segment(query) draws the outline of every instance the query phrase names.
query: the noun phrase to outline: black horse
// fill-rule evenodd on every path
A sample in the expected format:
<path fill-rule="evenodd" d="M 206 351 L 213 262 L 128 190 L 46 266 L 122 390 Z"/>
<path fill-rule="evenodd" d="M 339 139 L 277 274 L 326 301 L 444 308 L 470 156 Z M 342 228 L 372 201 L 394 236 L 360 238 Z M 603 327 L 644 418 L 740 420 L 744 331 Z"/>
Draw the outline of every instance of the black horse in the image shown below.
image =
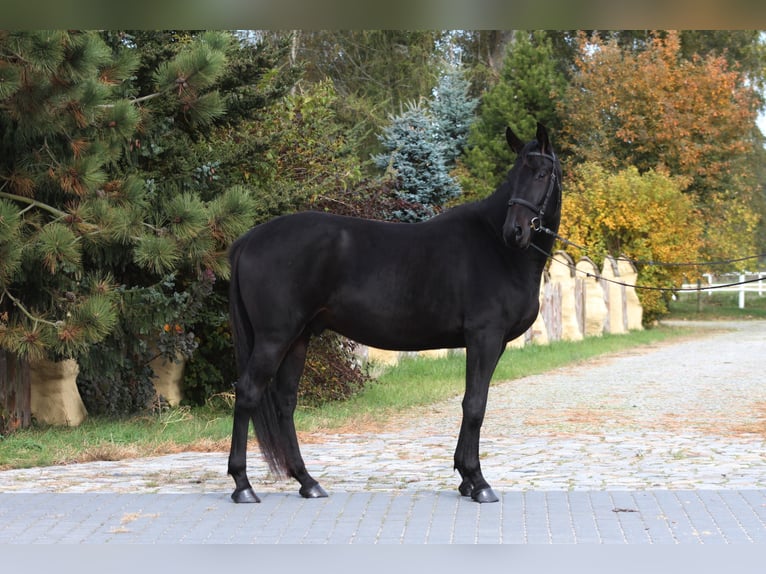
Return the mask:
<path fill-rule="evenodd" d="M 299 379 L 302 373 L 310 337 L 328 329 L 369 346 L 393 350 L 416 350 L 466 347 L 466 388 L 462 405 L 463 417 L 453 463 L 463 479 L 458 491 L 480 503 L 499 500 L 480 471 L 479 437 L 486 406 L 490 379 L 507 342 L 523 334 L 538 316 L 540 279 L 554 238 L 538 230 L 558 230 L 561 198 L 561 169 L 545 128 L 538 123 L 536 139 L 525 144 L 508 128 L 505 137 L 518 156 L 505 181 L 488 198 L 453 208 L 425 222 L 408 224 L 373 221 L 309 211 L 281 217 L 251 229 L 234 243 L 230 251 L 231 273 L 230 310 L 239 374 L 234 409 L 234 419 L 228 471 L 237 485 L 231 497 L 236 502 L 259 502 L 246 475 L 246 451 L 249 423 L 252 419 L 259 446 L 273 473 L 293 476 L 300 484 L 300 494 L 307 498 L 328 496 L 316 480 L 310 476 L 301 457 L 293 419 Z"/>

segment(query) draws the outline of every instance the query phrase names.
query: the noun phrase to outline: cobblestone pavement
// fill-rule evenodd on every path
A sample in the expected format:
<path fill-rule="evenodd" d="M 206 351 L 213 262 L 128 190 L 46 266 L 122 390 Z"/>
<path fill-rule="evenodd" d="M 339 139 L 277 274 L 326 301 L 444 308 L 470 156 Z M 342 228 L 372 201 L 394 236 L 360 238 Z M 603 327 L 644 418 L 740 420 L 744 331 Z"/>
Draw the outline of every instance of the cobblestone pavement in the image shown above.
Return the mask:
<path fill-rule="evenodd" d="M 459 396 L 392 421 L 381 431 L 305 436 L 302 449 L 308 468 L 332 496 L 323 501 L 304 501 L 297 496 L 297 482 L 271 480 L 256 451 L 249 458 L 251 480 L 264 502 L 247 510 L 226 501 L 234 483 L 226 475 L 226 453 L 184 453 L 160 457 L 0 472 L 0 541 L 40 541 L 51 532 L 39 526 L 49 519 L 27 513 L 16 532 L 9 530 L 9 512 L 35 493 L 36 509 L 44 500 L 70 528 L 73 538 L 61 535 L 55 541 L 147 541 L 146 536 L 176 541 L 349 542 L 428 542 L 585 541 L 606 542 L 765 541 L 766 528 L 766 387 L 762 382 L 766 351 L 766 321 L 713 324 L 709 335 L 670 344 L 657 345 L 493 386 L 482 434 L 481 454 L 484 474 L 501 497 L 500 505 L 476 505 L 457 496 L 458 477 L 452 472 L 452 457 L 460 422 Z M 95 514 L 102 508 L 110 515 L 88 537 L 74 525 L 77 508 Z M 229 520 L 242 521 L 244 532 L 227 526 Z M 135 516 L 120 532 L 120 524 L 125 515 Z M 86 503 L 80 494 L 95 493 Z"/>

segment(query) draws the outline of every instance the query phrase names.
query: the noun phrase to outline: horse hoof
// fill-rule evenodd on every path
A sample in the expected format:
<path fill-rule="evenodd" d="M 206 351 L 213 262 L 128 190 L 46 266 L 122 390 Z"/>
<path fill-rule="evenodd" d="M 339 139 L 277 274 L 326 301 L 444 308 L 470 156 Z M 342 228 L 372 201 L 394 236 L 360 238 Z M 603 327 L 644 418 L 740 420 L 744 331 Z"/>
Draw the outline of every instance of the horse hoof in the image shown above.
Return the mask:
<path fill-rule="evenodd" d="M 499 499 L 492 489 L 493 488 L 488 487 L 483 489 L 476 491 L 471 494 L 472 499 L 476 502 L 481 503 L 489 503 L 498 502 Z"/>
<path fill-rule="evenodd" d="M 304 498 L 324 498 L 329 496 L 324 489 L 318 484 L 312 486 L 307 488 L 303 486 L 299 491 L 300 495 Z"/>
<path fill-rule="evenodd" d="M 248 488 L 240 491 L 234 491 L 231 496 L 232 500 L 236 503 L 260 503 L 261 501 L 252 489 L 253 488 Z"/>
<path fill-rule="evenodd" d="M 463 481 L 459 487 L 459 491 L 461 495 L 467 497 L 472 496 L 473 492 L 473 484 L 469 481 Z"/>

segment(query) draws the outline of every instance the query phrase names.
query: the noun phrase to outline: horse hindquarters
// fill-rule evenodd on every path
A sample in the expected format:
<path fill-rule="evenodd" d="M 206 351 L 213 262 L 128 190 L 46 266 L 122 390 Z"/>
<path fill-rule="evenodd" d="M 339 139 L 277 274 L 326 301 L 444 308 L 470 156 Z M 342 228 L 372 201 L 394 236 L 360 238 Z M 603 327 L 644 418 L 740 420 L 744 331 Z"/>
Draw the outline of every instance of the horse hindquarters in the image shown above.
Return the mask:
<path fill-rule="evenodd" d="M 286 474 L 297 479 L 301 485 L 301 495 L 314 498 L 327 495 L 307 471 L 300 453 L 293 418 L 297 400 L 298 384 L 303 370 L 310 333 L 306 325 L 294 313 L 291 322 L 285 322 L 286 310 L 294 306 L 295 298 L 282 287 L 292 282 L 275 278 L 274 273 L 263 273 L 263 269 L 273 269 L 273 262 L 263 258 L 263 237 L 254 234 L 235 245 L 231 255 L 232 267 L 230 309 L 238 362 L 239 380 L 236 386 L 232 443 L 229 461 L 229 471 L 236 485 L 232 498 L 237 502 L 258 502 L 246 474 L 246 453 L 249 424 L 252 420 L 260 449 L 273 474 L 279 476 Z M 246 288 L 249 293 L 246 301 L 242 295 Z"/>

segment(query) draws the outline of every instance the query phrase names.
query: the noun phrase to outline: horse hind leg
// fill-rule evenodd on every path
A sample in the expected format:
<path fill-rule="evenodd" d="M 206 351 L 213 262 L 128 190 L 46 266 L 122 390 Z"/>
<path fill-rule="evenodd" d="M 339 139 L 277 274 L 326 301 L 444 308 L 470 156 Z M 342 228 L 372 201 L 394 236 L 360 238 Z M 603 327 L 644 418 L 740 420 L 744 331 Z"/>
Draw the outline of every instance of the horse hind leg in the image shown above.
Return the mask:
<path fill-rule="evenodd" d="M 307 331 L 295 342 L 281 364 L 277 374 L 275 391 L 279 415 L 279 422 L 281 434 L 284 440 L 285 455 L 284 459 L 287 472 L 301 484 L 299 494 L 305 498 L 320 498 L 327 497 L 327 493 L 308 472 L 300 452 L 294 421 L 294 413 L 297 403 L 298 385 L 304 368 L 310 335 Z"/>
<path fill-rule="evenodd" d="M 252 353 L 235 387 L 235 399 L 231 448 L 228 461 L 228 473 L 235 480 L 235 489 L 231 496 L 233 501 L 239 503 L 261 502 L 253 490 L 247 476 L 246 460 L 249 426 L 252 419 L 258 431 L 258 421 L 261 427 L 273 425 L 273 406 L 265 399 L 270 381 L 277 369 L 277 358 L 268 361 L 269 354 L 260 349 L 258 353 Z"/>
<path fill-rule="evenodd" d="M 233 501 L 239 503 L 257 503 L 261 501 L 253 490 L 247 476 L 246 469 L 246 452 L 249 427 L 251 415 L 248 409 L 242 406 L 242 401 L 235 398 L 234 417 L 231 446 L 228 464 L 228 473 L 235 480 L 235 489 L 231 496 Z"/>

